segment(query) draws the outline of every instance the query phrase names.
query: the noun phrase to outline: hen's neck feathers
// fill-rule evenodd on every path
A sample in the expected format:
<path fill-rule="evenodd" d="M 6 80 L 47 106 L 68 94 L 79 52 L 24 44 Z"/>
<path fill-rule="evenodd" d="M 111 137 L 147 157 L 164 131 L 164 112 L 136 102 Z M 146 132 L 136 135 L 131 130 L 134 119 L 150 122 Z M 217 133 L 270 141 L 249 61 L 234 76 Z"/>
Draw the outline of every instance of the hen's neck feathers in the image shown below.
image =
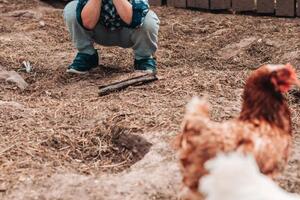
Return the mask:
<path fill-rule="evenodd" d="M 239 120 L 251 122 L 255 123 L 259 120 L 260 121 L 264 121 L 268 123 L 273 126 L 280 128 L 287 132 L 291 133 L 291 125 L 290 112 L 285 99 L 283 95 L 279 92 L 275 91 L 274 87 L 270 81 L 270 74 L 264 71 L 258 70 L 248 79 L 246 84 L 243 96 L 243 101 L 242 110 L 240 114 Z"/>

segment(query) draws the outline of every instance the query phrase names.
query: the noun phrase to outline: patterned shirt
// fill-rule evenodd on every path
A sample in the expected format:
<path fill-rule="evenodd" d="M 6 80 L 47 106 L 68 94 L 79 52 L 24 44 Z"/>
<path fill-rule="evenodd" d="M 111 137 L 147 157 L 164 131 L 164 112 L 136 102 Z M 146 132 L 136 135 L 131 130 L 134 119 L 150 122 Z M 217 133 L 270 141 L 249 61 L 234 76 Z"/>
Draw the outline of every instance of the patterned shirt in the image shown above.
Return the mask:
<path fill-rule="evenodd" d="M 114 30 L 120 29 L 123 27 L 136 28 L 140 27 L 143 23 L 146 16 L 149 10 L 149 7 L 148 0 L 129 0 L 129 1 L 132 5 L 133 12 L 132 21 L 129 25 L 124 22 L 120 17 L 113 3 L 113 0 L 102 0 L 101 10 L 100 17 L 100 23 L 109 30 L 113 31 Z M 79 23 L 83 26 L 81 17 L 81 13 L 83 8 L 89 0 L 79 0 L 77 7 L 77 19 Z"/>

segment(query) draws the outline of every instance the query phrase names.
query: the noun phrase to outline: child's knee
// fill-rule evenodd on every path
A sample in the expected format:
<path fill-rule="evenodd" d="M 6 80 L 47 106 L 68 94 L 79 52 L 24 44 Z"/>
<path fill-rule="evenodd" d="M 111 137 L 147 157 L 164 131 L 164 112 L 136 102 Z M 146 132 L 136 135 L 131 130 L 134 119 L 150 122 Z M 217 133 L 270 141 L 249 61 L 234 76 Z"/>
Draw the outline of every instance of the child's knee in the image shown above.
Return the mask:
<path fill-rule="evenodd" d="M 141 28 L 146 32 L 155 33 L 157 33 L 159 29 L 159 24 L 160 22 L 157 16 L 154 12 L 150 10 L 147 15 Z"/>

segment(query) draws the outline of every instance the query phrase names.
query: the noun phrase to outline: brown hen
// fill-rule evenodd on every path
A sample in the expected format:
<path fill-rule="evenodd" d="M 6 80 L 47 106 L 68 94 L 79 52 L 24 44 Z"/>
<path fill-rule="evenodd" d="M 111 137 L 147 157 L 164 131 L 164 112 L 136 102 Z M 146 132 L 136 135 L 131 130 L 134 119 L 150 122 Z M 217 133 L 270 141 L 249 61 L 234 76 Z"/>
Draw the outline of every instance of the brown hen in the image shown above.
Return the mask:
<path fill-rule="evenodd" d="M 251 74 L 247 81 L 244 89 L 242 110 L 239 117 L 232 120 L 220 123 L 212 121 L 209 117 L 208 106 L 203 99 L 195 98 L 188 104 L 186 114 L 183 123 L 182 132 L 177 136 L 176 140 L 179 150 L 179 155 L 184 184 L 187 190 L 184 199 L 201 199 L 201 195 L 197 192 L 199 179 L 208 172 L 204 169 L 204 163 L 208 160 L 216 156 L 217 152 L 223 152 L 238 151 L 253 154 L 259 166 L 261 172 L 271 177 L 282 171 L 288 159 L 292 137 L 290 111 L 283 95 L 294 85 L 300 85 L 293 67 L 289 64 L 285 65 L 265 65 L 260 67 Z"/>

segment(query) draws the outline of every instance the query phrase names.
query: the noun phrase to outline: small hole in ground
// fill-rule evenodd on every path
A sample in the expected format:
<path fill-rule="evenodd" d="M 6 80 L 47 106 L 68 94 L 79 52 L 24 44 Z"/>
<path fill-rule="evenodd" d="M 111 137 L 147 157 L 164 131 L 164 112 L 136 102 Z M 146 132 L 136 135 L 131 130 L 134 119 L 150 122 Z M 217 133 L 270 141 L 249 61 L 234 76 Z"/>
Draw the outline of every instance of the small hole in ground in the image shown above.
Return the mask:
<path fill-rule="evenodd" d="M 89 174 L 90 173 L 95 173 L 98 171 L 111 171 L 118 172 L 128 168 L 141 159 L 148 153 L 152 144 L 147 141 L 142 137 L 131 133 L 136 131 L 128 128 L 116 125 L 104 126 L 102 125 L 91 131 L 88 131 L 79 135 L 68 136 L 63 134 L 47 136 L 47 139 L 42 144 L 51 156 L 48 161 L 56 162 L 55 159 L 61 159 L 60 163 L 64 163 L 63 166 L 68 168 L 72 168 L 81 172 Z M 78 163 L 75 166 L 74 163 Z"/>

